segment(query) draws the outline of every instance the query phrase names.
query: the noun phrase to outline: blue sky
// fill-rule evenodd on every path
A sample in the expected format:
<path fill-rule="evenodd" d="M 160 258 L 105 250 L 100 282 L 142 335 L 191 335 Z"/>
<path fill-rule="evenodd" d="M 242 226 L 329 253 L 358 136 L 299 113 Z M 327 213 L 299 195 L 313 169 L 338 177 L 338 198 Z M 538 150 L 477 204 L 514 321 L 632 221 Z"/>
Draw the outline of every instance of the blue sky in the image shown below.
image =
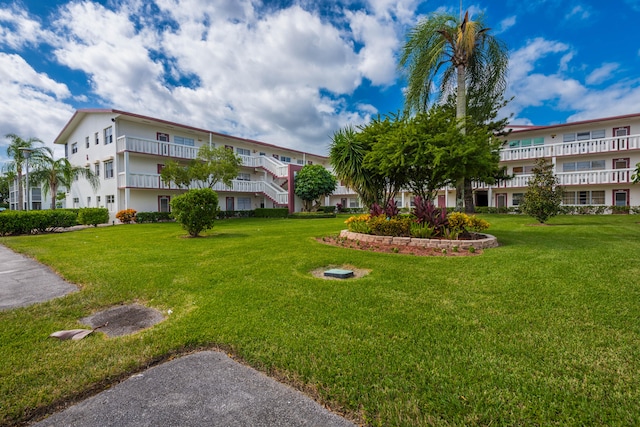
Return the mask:
<path fill-rule="evenodd" d="M 459 13 L 460 1 L 372 0 L 299 0 L 277 1 L 227 0 L 108 0 L 104 1 L 28 0 L 16 2 L 0 1 L 0 99 L 0 136 L 10 133 L 39 138 L 50 144 L 77 108 L 114 108 L 325 155 L 333 132 L 346 125 L 366 123 L 372 116 L 402 109 L 404 82 L 397 70 L 397 59 L 407 31 L 429 12 Z M 640 37 L 634 34 L 640 15 L 640 0 L 582 1 L 538 0 L 462 1 L 472 16 L 482 13 L 493 33 L 508 45 L 510 60 L 508 95 L 516 98 L 501 112 L 515 123 L 543 125 L 640 112 Z M 0 164 L 6 160 L 6 139 L 0 137 Z"/>

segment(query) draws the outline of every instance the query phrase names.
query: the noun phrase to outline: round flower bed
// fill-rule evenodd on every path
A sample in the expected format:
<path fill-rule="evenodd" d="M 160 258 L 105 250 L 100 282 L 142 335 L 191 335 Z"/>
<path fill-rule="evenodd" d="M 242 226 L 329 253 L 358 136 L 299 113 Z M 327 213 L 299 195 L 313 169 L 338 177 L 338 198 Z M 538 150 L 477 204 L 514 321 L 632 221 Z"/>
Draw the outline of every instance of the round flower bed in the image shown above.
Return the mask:
<path fill-rule="evenodd" d="M 454 250 L 455 248 L 463 250 L 469 250 L 472 246 L 475 250 L 497 247 L 498 242 L 496 237 L 488 234 L 474 234 L 475 239 L 454 240 L 440 239 L 433 239 L 409 237 L 397 237 L 373 235 L 353 232 L 343 229 L 340 233 L 340 238 L 357 241 L 384 245 L 403 246 L 413 246 L 427 248 Z"/>

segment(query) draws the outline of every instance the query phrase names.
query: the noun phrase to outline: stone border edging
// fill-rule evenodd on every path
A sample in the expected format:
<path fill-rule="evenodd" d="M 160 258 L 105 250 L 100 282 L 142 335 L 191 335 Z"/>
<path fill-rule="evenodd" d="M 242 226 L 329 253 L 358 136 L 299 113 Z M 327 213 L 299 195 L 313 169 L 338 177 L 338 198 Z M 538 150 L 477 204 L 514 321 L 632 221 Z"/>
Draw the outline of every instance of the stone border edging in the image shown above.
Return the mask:
<path fill-rule="evenodd" d="M 406 237 L 398 237 L 373 235 L 351 232 L 347 230 L 342 230 L 339 236 L 346 239 L 372 243 L 387 244 L 402 246 L 413 246 L 443 249 L 452 249 L 455 247 L 465 250 L 473 246 L 476 249 L 484 249 L 496 247 L 499 245 L 496 237 L 488 234 L 482 233 L 487 238 L 475 240 L 458 240 L 430 239 Z"/>

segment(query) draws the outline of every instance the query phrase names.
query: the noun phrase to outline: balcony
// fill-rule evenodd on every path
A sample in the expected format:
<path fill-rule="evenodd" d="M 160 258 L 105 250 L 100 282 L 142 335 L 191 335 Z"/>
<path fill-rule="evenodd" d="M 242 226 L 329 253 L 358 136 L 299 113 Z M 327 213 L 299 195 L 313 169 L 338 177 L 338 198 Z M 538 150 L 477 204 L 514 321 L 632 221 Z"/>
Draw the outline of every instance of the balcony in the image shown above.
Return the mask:
<path fill-rule="evenodd" d="M 589 154 L 612 153 L 621 152 L 640 149 L 640 135 L 629 135 L 631 136 L 606 138 L 594 140 L 578 141 L 525 147 L 511 148 L 505 148 L 500 151 L 500 161 L 509 161 L 568 156 L 572 156 Z"/>
<path fill-rule="evenodd" d="M 117 139 L 116 144 L 118 153 L 126 151 L 136 153 L 190 160 L 197 158 L 199 147 L 189 146 L 136 137 L 121 136 Z M 239 155 L 242 161 L 242 166 L 263 169 L 275 177 L 283 178 L 288 177 L 288 165 L 274 158 L 266 156 L 251 156 Z"/>
<path fill-rule="evenodd" d="M 628 168 L 626 169 L 592 170 L 588 171 L 566 172 L 560 172 L 555 174 L 561 186 L 586 185 L 626 184 L 630 184 L 635 169 Z M 529 181 L 533 176 L 531 173 L 524 175 L 516 175 L 513 179 L 504 181 L 492 186 L 480 183 L 475 183 L 474 187 L 478 189 L 499 188 L 520 188 L 527 187 Z"/>
<path fill-rule="evenodd" d="M 213 187 L 213 191 L 226 192 L 257 193 L 262 194 L 270 199 L 278 205 L 288 205 L 288 192 L 266 181 L 249 181 L 233 180 L 231 188 L 222 183 L 218 183 Z M 118 188 L 146 189 L 166 189 L 177 190 L 180 188 L 173 184 L 168 185 L 163 183 L 159 174 L 129 173 L 128 175 L 124 173 L 118 173 Z M 189 188 L 200 188 L 195 182 Z"/>

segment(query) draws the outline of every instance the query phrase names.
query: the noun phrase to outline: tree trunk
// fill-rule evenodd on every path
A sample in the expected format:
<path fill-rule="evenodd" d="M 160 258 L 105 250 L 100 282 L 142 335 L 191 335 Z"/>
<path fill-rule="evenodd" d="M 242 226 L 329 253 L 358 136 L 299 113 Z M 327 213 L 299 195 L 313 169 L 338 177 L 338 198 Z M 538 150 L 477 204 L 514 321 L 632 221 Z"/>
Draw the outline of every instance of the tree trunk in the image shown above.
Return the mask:
<path fill-rule="evenodd" d="M 22 169 L 18 167 L 17 171 L 18 191 L 18 199 L 17 210 L 22 211 L 24 208 L 24 198 L 22 180 Z"/>
<path fill-rule="evenodd" d="M 460 131 L 464 136 L 466 133 L 465 125 L 464 121 L 466 116 L 466 79 L 465 81 L 466 74 L 464 65 L 457 65 L 457 85 L 456 108 L 456 117 L 459 121 Z M 465 205 L 465 178 L 460 178 L 456 183 L 456 211 L 462 211 Z"/>
<path fill-rule="evenodd" d="M 475 213 L 475 207 L 473 198 L 472 185 L 472 181 L 468 178 L 464 178 L 464 213 L 471 214 Z"/>
<path fill-rule="evenodd" d="M 56 209 L 57 197 L 57 185 L 53 183 L 50 184 L 50 189 L 52 196 L 51 205 L 51 209 L 54 210 Z"/>

